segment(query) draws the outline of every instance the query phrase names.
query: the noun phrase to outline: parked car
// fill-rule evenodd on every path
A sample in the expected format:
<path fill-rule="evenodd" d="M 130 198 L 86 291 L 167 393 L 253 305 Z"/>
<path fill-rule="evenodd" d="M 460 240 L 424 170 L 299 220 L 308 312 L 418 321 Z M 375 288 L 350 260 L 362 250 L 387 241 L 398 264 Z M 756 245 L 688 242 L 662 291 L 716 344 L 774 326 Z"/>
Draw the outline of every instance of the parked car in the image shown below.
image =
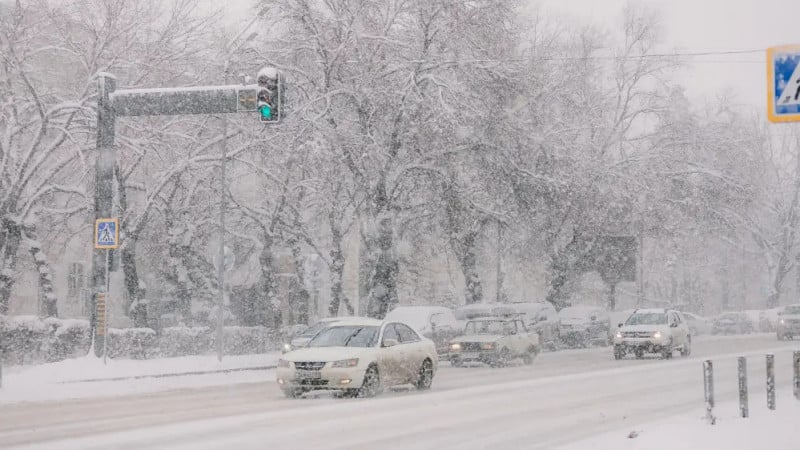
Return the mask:
<path fill-rule="evenodd" d="M 347 396 L 371 397 L 381 392 L 383 388 L 396 385 L 410 384 L 421 390 L 429 390 L 438 366 L 438 357 L 433 342 L 421 336 L 407 324 L 394 321 L 383 321 L 367 318 L 354 318 L 344 322 L 336 322 L 322 329 L 302 348 L 285 353 L 278 362 L 276 377 L 279 387 L 287 397 L 294 398 L 313 390 L 327 390 L 338 391 Z"/>
<path fill-rule="evenodd" d="M 398 306 L 391 311 L 386 315 L 385 320 L 402 322 L 408 324 L 418 332 L 435 343 L 439 355 L 447 355 L 449 342 L 453 338 L 461 334 L 463 330 L 463 326 L 456 318 L 452 310 L 449 308 L 441 306 Z"/>
<path fill-rule="evenodd" d="M 559 330 L 561 343 L 569 347 L 587 347 L 591 344 L 609 345 L 609 331 L 610 325 L 608 313 L 602 308 L 594 306 L 584 306 L 578 305 L 568 307 L 559 311 L 560 326 Z"/>
<path fill-rule="evenodd" d="M 691 333 L 685 320 L 679 312 L 662 308 L 656 309 L 637 309 L 624 323 L 619 325 L 614 337 L 614 358 L 618 360 L 622 358 L 627 354 L 632 353 L 638 358 L 642 358 L 646 352 L 659 354 L 665 359 L 670 359 L 674 351 L 679 350 L 682 356 L 689 356 L 691 352 Z"/>
<path fill-rule="evenodd" d="M 750 319 L 743 313 L 737 312 L 728 312 L 720 315 L 713 320 L 712 334 L 721 334 L 725 335 L 734 334 L 743 334 L 752 333 L 754 330 L 754 326 Z"/>
<path fill-rule="evenodd" d="M 712 323 L 709 319 L 703 317 L 696 314 L 685 312 L 680 312 L 686 321 L 692 336 L 696 336 L 706 334 L 710 334 L 713 328 Z"/>
<path fill-rule="evenodd" d="M 528 329 L 520 318 L 504 317 L 484 317 L 468 320 L 463 335 L 451 341 L 450 346 L 450 361 L 453 366 L 460 367 L 466 362 L 477 362 L 496 367 L 504 366 L 514 359 L 521 358 L 525 364 L 532 364 L 536 356 L 541 350 L 538 334 Z"/>
<path fill-rule="evenodd" d="M 515 302 L 507 305 L 515 310 L 528 328 L 538 334 L 542 347 L 554 350 L 557 348 L 559 337 L 559 316 L 554 306 L 548 302 Z"/>
<path fill-rule="evenodd" d="M 785 306 L 779 314 L 779 320 L 776 328 L 776 332 L 778 340 L 792 339 L 796 336 L 800 336 L 800 304 L 798 304 Z"/>
<path fill-rule="evenodd" d="M 461 306 L 454 311 L 455 317 L 466 324 L 466 321 L 476 318 L 484 317 L 507 316 L 517 314 L 516 309 L 505 303 L 478 303 Z"/>

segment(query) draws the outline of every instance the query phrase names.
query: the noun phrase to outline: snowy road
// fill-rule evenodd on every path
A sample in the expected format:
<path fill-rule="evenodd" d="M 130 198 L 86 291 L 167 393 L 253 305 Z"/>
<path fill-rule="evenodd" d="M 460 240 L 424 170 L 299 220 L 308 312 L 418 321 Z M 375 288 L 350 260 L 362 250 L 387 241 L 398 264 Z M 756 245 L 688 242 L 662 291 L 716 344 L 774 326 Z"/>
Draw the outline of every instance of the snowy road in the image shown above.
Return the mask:
<path fill-rule="evenodd" d="M 775 352 L 777 385 L 785 388 L 791 384 L 791 349 L 800 349 L 800 343 L 778 343 L 773 335 L 756 335 L 743 337 L 698 339 L 691 359 L 614 361 L 608 348 L 542 354 L 533 365 L 500 369 L 478 368 L 455 369 L 443 364 L 429 393 L 392 392 L 375 399 L 346 400 L 326 398 L 286 400 L 278 392 L 271 373 L 265 373 L 266 382 L 187 390 L 137 396 L 0 406 L 0 448 L 56 449 L 192 449 L 271 448 L 278 446 L 295 449 L 428 448 L 550 448 L 606 430 L 628 427 L 688 411 L 702 412 L 701 359 L 712 358 L 715 362 L 718 400 L 733 400 L 736 390 L 735 355 L 750 354 L 751 404 L 764 401 L 764 352 Z M 790 398 L 779 398 L 777 402 L 789 402 Z"/>

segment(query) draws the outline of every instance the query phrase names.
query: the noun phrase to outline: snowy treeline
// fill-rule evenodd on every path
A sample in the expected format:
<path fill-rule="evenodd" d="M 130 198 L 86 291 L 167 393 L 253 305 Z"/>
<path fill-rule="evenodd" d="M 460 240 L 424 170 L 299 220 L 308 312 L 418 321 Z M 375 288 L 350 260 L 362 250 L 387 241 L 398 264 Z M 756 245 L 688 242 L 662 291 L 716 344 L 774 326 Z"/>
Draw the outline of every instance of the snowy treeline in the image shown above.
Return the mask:
<path fill-rule="evenodd" d="M 211 252 L 218 230 L 220 145 L 227 142 L 227 241 L 247 279 L 232 281 L 228 320 L 239 325 L 276 327 L 308 320 L 313 285 L 327 289 L 328 314 L 354 310 L 357 302 L 378 318 L 409 294 L 434 304 L 446 300 L 431 293 L 430 266 L 451 261 L 463 294 L 455 303 L 479 302 L 497 294 L 487 289 L 487 272 L 500 297 L 531 301 L 512 291 L 512 278 L 543 278 L 542 298 L 563 306 L 580 286 L 585 253 L 597 237 L 627 235 L 644 244 L 638 282 L 630 291 L 639 298 L 700 305 L 711 297 L 733 306 L 745 283 L 762 283 L 764 305 L 776 305 L 800 256 L 796 240 L 800 194 L 800 135 L 787 125 L 778 135 L 753 113 L 734 108 L 725 99 L 710 105 L 691 105 L 674 77 L 682 62 L 679 58 L 642 56 L 663 53 L 656 16 L 633 7 L 620 11 L 619 28 L 583 28 L 554 17 L 521 15 L 518 2 L 503 0 L 261 0 L 254 3 L 252 31 L 220 26 L 221 11 L 209 12 L 194 0 L 0 1 L 0 256 L 0 315 L 6 312 L 23 257 L 35 261 L 49 316 L 58 316 L 49 256 L 60 256 L 67 238 L 81 233 L 89 246 L 93 216 L 97 73 L 111 72 L 120 88 L 233 84 L 267 64 L 280 68 L 288 82 L 286 118 L 280 125 L 262 126 L 253 115 L 129 118 L 117 122 L 116 208 L 122 218 L 123 246 L 118 255 L 133 325 L 144 328 L 167 312 L 187 326 L 207 323 L 218 288 Z M 343 287 L 348 258 L 357 258 L 360 288 L 354 298 Z M 357 254 L 346 251 L 352 240 L 360 243 Z"/>

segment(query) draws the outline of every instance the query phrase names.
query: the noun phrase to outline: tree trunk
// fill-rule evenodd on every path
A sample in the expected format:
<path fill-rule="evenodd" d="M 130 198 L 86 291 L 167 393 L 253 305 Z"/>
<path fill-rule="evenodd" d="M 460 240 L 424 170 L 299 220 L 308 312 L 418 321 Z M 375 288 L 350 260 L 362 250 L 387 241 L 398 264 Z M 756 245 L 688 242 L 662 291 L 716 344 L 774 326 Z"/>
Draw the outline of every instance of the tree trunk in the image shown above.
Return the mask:
<path fill-rule="evenodd" d="M 304 260 L 302 250 L 297 239 L 292 237 L 287 242 L 291 250 L 294 262 L 296 277 L 296 283 L 294 283 L 294 289 L 291 290 L 291 297 L 293 309 L 295 312 L 295 319 L 296 323 L 308 324 L 309 318 L 311 297 L 305 285 Z M 299 225 L 296 220 L 296 225 Z"/>
<path fill-rule="evenodd" d="M 10 297 L 15 278 L 15 272 L 17 260 L 17 254 L 21 240 L 22 234 L 21 227 L 14 221 L 4 217 L 0 223 L 2 227 L 0 231 L 3 235 L 3 240 L 4 244 L 1 250 L 2 261 L 0 261 L 0 314 L 8 314 L 9 309 Z"/>
<path fill-rule="evenodd" d="M 609 291 L 607 302 L 607 307 L 608 311 L 615 311 L 616 305 L 616 287 L 617 283 L 615 282 L 608 283 Z"/>
<path fill-rule="evenodd" d="M 369 316 L 374 318 L 383 319 L 386 315 L 398 302 L 396 285 L 399 267 L 393 248 L 393 223 L 389 217 L 383 217 L 379 219 L 378 232 L 378 253 L 371 285 L 370 299 L 371 306 L 369 312 Z"/>
<path fill-rule="evenodd" d="M 45 317 L 58 317 L 57 301 L 57 297 L 54 290 L 52 273 L 45 254 L 42 249 L 40 243 L 33 238 L 35 231 L 35 227 L 25 227 L 24 231 L 26 240 L 28 245 L 38 274 L 38 283 L 42 294 L 44 310 L 43 313 Z"/>
<path fill-rule="evenodd" d="M 181 244 L 183 233 L 175 228 L 174 219 L 168 214 L 165 222 L 168 232 L 168 246 L 169 260 L 167 261 L 170 278 L 174 285 L 177 305 L 177 311 L 183 319 L 184 325 L 191 326 L 193 321 L 192 312 L 192 302 L 191 293 L 189 285 L 189 273 L 188 268 L 183 264 L 184 248 Z"/>
<path fill-rule="evenodd" d="M 142 294 L 136 264 L 136 256 L 135 252 L 138 236 L 131 230 L 127 220 L 122 220 L 120 226 L 124 245 L 120 253 L 124 278 L 124 282 L 128 298 L 125 307 L 125 314 L 131 318 L 135 327 L 140 328 L 148 327 L 147 306 L 146 302 L 142 298 Z M 117 179 L 118 196 L 120 208 L 120 215 L 125 218 L 127 210 L 127 194 L 125 182 L 127 180 L 121 178 L 119 172 L 119 167 L 117 166 L 115 171 Z"/>
<path fill-rule="evenodd" d="M 341 303 L 344 302 L 349 314 L 353 315 L 354 311 L 352 306 L 343 291 L 343 278 L 345 263 L 344 253 L 342 249 L 342 233 L 334 223 L 333 213 L 330 213 L 330 220 L 332 239 L 332 248 L 330 253 L 331 259 L 330 273 L 331 283 L 331 298 L 328 310 L 330 316 L 334 317 L 338 316 Z"/>
<path fill-rule="evenodd" d="M 471 231 L 466 233 L 460 241 L 453 246 L 457 249 L 455 253 L 459 261 L 465 280 L 465 303 L 468 304 L 482 303 L 483 299 L 483 288 L 477 266 L 476 244 L 479 232 Z"/>
<path fill-rule="evenodd" d="M 263 247 L 259 255 L 259 261 L 261 273 L 260 288 L 260 295 L 254 299 L 254 303 L 251 310 L 246 318 L 247 323 L 269 327 L 274 327 L 275 330 L 279 330 L 282 325 L 282 321 L 280 311 L 280 307 L 275 296 L 276 288 L 276 281 L 272 248 L 274 240 L 272 235 L 268 232 L 264 230 L 264 238 L 262 242 Z"/>

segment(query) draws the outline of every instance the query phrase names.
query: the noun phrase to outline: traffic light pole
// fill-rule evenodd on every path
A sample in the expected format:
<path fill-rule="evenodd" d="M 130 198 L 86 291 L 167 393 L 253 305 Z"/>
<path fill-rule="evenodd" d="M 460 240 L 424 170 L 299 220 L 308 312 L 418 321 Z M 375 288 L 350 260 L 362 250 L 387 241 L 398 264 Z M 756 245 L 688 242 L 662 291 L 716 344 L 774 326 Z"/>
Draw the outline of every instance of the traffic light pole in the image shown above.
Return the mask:
<path fill-rule="evenodd" d="M 114 92 L 116 87 L 116 80 L 113 75 L 102 72 L 99 76 L 97 147 L 97 154 L 95 166 L 95 219 L 106 218 L 111 216 L 113 204 L 113 175 L 116 158 L 114 143 L 115 139 L 115 113 L 111 100 L 111 96 Z M 102 331 L 98 332 L 97 327 L 97 294 L 107 289 L 108 259 L 107 254 L 108 250 L 94 249 L 92 258 L 93 266 L 92 274 L 93 286 L 91 301 L 90 326 L 94 340 L 94 351 L 96 356 L 100 357 L 104 354 L 106 334 Z"/>
<path fill-rule="evenodd" d="M 97 150 L 95 181 L 95 219 L 111 217 L 113 202 L 113 176 L 116 159 L 114 144 L 116 117 L 137 116 L 210 114 L 223 114 L 259 111 L 258 96 L 264 90 L 264 85 L 232 85 L 196 87 L 116 90 L 116 80 L 111 74 L 99 74 Z M 223 124 L 223 138 L 221 143 L 220 210 L 220 238 L 218 275 L 220 282 L 220 294 L 217 321 L 217 347 L 218 357 L 221 361 L 223 348 L 224 299 L 224 237 L 226 198 L 225 186 L 226 180 L 225 166 L 227 154 L 227 119 Z M 104 333 L 97 333 L 97 293 L 108 290 L 105 274 L 109 264 L 101 250 L 94 250 L 93 261 L 91 324 L 95 346 L 95 356 L 104 355 L 105 341 Z M 283 94 L 282 76 L 275 69 L 261 70 L 259 79 L 277 88 L 272 92 Z M 270 122 L 277 123 L 281 117 L 282 99 L 271 99 L 275 107 Z M 225 74 L 226 82 L 228 70 L 226 66 Z"/>

